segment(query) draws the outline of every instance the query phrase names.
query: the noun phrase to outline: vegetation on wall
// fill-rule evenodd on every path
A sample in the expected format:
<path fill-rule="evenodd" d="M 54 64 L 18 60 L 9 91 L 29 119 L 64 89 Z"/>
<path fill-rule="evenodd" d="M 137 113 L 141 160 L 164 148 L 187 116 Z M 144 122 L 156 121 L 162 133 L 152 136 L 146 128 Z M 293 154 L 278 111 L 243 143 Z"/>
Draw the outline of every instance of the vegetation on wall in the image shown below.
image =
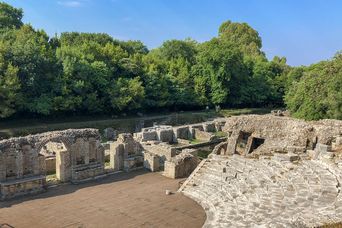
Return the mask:
<path fill-rule="evenodd" d="M 342 56 L 338 53 L 334 59 L 316 64 L 309 67 L 291 67 L 286 64 L 286 58 L 276 57 L 270 62 L 262 51 L 262 41 L 257 31 L 245 23 L 234 23 L 228 20 L 220 26 L 217 37 L 201 44 L 191 39 L 166 41 L 158 48 L 149 51 L 141 41 L 119 41 L 106 34 L 67 32 L 51 38 L 42 30 L 38 30 L 22 22 L 23 11 L 4 3 L 0 3 L 0 118 L 17 117 L 21 115 L 36 115 L 53 116 L 65 114 L 84 114 L 136 112 L 140 110 L 174 110 L 195 109 L 218 105 L 225 107 L 277 107 L 286 105 L 295 116 L 308 119 L 329 118 L 342 118 L 341 69 Z"/>

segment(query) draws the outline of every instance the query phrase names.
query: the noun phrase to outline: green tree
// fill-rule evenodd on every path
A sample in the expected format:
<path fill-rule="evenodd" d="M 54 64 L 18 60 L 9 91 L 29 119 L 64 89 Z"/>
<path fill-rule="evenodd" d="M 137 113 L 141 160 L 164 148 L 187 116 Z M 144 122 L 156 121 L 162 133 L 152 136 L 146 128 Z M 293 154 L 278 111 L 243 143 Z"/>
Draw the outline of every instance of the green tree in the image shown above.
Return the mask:
<path fill-rule="evenodd" d="M 21 102 L 18 106 L 18 112 L 29 112 L 49 115 L 52 110 L 49 99 L 45 99 L 53 96 L 54 88 L 54 80 L 58 74 L 54 52 L 49 43 L 49 39 L 45 32 L 41 31 L 35 31 L 30 25 L 24 25 L 18 29 L 7 30 L 7 31 L 0 34 L 0 39 L 3 43 L 3 48 L 0 50 L 6 62 L 9 63 L 18 68 L 18 77 L 20 81 L 20 85 Z"/>
<path fill-rule="evenodd" d="M 8 4 L 3 2 L 0 2 L 0 29 L 11 28 L 18 28 L 23 25 L 22 20 L 23 14 L 23 10 L 21 9 L 15 8 Z"/>
<path fill-rule="evenodd" d="M 217 105 L 219 104 L 224 105 L 229 105 L 233 106 L 243 104 L 248 98 L 246 92 L 242 87 L 248 79 L 248 72 L 243 62 L 243 56 L 239 50 L 230 43 L 220 39 L 215 38 L 201 45 L 197 60 L 198 64 L 194 67 L 195 77 L 195 83 L 200 83 L 195 85 L 196 91 L 201 93 L 197 95 L 203 100 L 203 97 L 210 97 L 210 103 Z M 204 83 L 209 83 L 209 86 L 204 86 Z M 209 91 L 204 91 L 209 88 Z"/>
<path fill-rule="evenodd" d="M 0 69 L 1 67 L 0 76 L 0 116 L 1 118 L 8 117 L 15 113 L 16 111 L 16 106 L 18 91 L 20 88 L 18 77 L 17 78 L 18 69 L 10 64 L 9 63 L 7 67 L 4 67 L 3 63 L 0 56 Z"/>
<path fill-rule="evenodd" d="M 219 29 L 219 39 L 223 39 L 232 44 L 239 47 L 242 52 L 248 56 L 252 56 L 256 57 L 261 55 L 264 56 L 264 54 L 261 50 L 262 45 L 262 41 L 257 31 L 255 30 L 246 23 L 234 23 L 230 21 L 225 21 L 227 22 L 222 23 Z"/>
<path fill-rule="evenodd" d="M 119 77 L 115 82 L 109 92 L 111 96 L 110 98 L 111 100 L 111 104 L 113 109 L 119 111 L 129 111 L 136 110 L 140 108 L 141 108 L 144 98 L 145 92 L 139 77 L 137 77 L 133 79 L 127 79 Z"/>
<path fill-rule="evenodd" d="M 342 119 L 342 55 L 338 53 L 331 61 L 324 61 L 313 65 L 307 68 L 299 81 L 295 81 L 285 96 L 285 100 L 288 108 L 295 117 L 302 118 L 310 120 L 326 118 L 331 118 Z"/>

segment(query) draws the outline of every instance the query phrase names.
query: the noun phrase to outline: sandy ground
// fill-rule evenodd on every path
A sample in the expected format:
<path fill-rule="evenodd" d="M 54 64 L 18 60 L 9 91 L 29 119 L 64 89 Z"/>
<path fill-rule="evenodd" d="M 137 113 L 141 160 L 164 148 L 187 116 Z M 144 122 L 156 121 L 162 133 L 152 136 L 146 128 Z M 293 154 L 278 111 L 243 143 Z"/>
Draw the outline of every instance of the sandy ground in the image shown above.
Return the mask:
<path fill-rule="evenodd" d="M 114 175 L 101 180 L 86 183 L 78 185 L 65 185 L 50 189 L 45 193 L 39 195 L 20 198 L 15 200 L 4 202 L 0 202 L 0 224 L 6 223 L 16 228 L 21 227 L 90 227 L 184 227 L 190 228 L 202 226 L 205 220 L 205 212 L 200 206 L 190 199 L 180 194 L 166 195 L 164 190 L 169 189 L 175 191 L 178 187 L 179 180 L 175 180 L 164 177 L 156 173 L 150 173 L 143 170 L 134 172 Z"/>

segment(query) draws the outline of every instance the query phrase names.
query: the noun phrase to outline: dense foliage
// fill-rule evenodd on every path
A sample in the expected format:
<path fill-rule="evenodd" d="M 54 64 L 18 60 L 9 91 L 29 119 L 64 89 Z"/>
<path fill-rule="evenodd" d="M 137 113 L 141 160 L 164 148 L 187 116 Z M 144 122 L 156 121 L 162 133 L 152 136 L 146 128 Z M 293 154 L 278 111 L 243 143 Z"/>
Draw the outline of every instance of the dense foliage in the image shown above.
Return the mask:
<path fill-rule="evenodd" d="M 338 53 L 331 61 L 324 61 L 306 68 L 305 70 L 299 70 L 293 74 L 294 78 L 294 83 L 293 83 L 285 97 L 286 103 L 289 109 L 293 114 L 296 117 L 307 119 L 316 119 L 327 118 L 342 119 L 342 54 Z"/>
<path fill-rule="evenodd" d="M 107 114 L 133 112 L 140 110 L 179 110 L 201 108 L 218 105 L 225 107 L 261 107 L 284 106 L 284 98 L 286 94 L 286 103 L 295 116 L 311 119 L 327 117 L 341 118 L 341 55 L 337 55 L 333 60 L 308 67 L 293 68 L 288 66 L 285 58 L 276 57 L 269 62 L 261 50 L 262 42 L 258 32 L 245 23 L 224 22 L 219 29 L 218 36 L 207 42 L 199 43 L 191 39 L 166 41 L 158 48 L 149 51 L 141 41 L 119 41 L 106 34 L 67 32 L 55 37 L 50 37 L 42 30 L 37 30 L 21 21 L 24 12 L 5 3 L 0 3 L 0 118 L 23 115 L 93 114 L 102 113 Z"/>

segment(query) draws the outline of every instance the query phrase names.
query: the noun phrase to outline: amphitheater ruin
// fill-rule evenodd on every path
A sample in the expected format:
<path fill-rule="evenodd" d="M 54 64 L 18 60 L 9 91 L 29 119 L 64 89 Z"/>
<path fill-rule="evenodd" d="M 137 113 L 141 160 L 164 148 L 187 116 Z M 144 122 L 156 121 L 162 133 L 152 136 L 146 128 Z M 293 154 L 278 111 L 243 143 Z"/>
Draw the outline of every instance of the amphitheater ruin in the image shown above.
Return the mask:
<path fill-rule="evenodd" d="M 126 133 L 120 134 L 112 141 L 101 143 L 101 135 L 97 129 L 79 129 L 59 131 L 8 139 L 0 141 L 0 200 L 7 200 L 18 196 L 49 191 L 45 176 L 50 172 L 55 172 L 59 182 L 79 183 L 144 168 L 154 172 L 160 173 L 169 178 L 188 178 L 181 182 L 177 194 L 183 194 L 200 204 L 207 215 L 203 227 L 315 227 L 342 222 L 342 199 L 341 192 L 342 170 L 342 121 L 333 120 L 307 121 L 299 120 L 276 113 L 265 115 L 247 115 L 222 118 L 202 123 L 175 127 L 163 125 L 144 128 L 139 132 L 132 134 Z M 205 147 L 211 153 L 206 157 L 199 156 L 200 149 Z"/>

